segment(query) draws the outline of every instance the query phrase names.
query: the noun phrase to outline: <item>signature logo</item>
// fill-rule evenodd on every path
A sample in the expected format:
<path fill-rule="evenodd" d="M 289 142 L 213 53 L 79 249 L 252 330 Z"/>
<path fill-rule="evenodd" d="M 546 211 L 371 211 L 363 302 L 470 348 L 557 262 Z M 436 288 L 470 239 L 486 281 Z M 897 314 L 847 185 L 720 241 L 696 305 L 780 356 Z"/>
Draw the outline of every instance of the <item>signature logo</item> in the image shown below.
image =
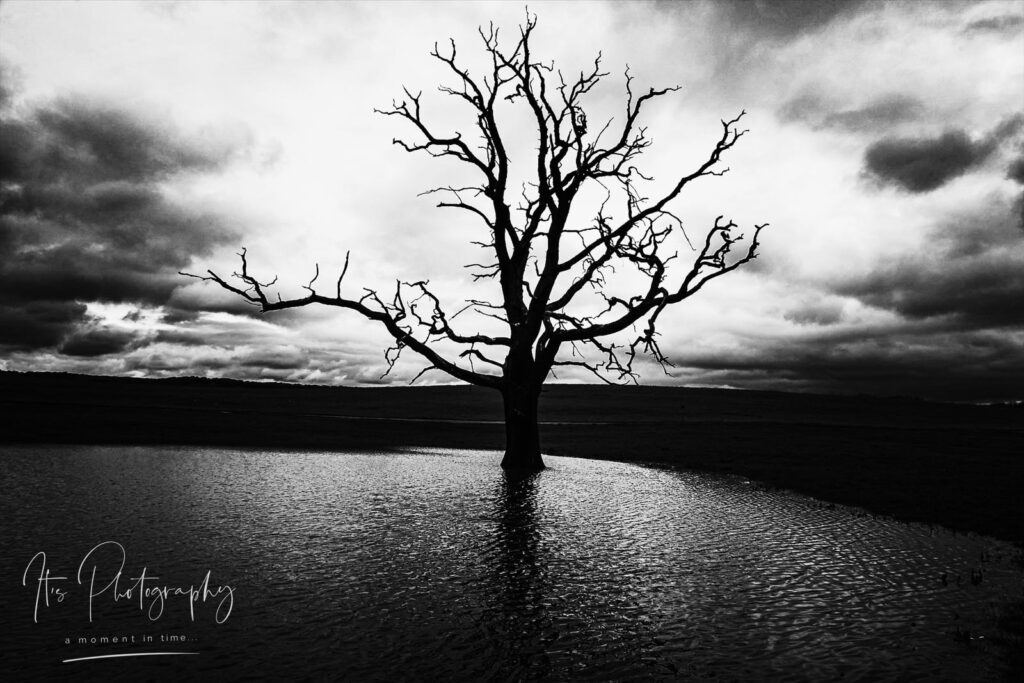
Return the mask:
<path fill-rule="evenodd" d="M 94 606 L 101 600 L 134 604 L 153 622 L 162 617 L 169 602 L 187 600 L 191 620 L 195 622 L 197 609 L 210 606 L 217 624 L 224 624 L 231 615 L 234 601 L 234 588 L 229 585 L 214 585 L 209 569 L 200 581 L 187 586 L 174 586 L 160 583 L 160 576 L 150 575 L 148 567 L 143 567 L 137 576 L 126 576 L 125 569 L 127 558 L 125 548 L 117 541 L 105 541 L 95 546 L 83 557 L 73 580 L 64 575 L 55 575 L 47 563 L 47 554 L 41 551 L 35 554 L 27 565 L 23 575 L 23 586 L 27 587 L 34 582 L 36 591 L 33 619 L 38 624 L 40 611 L 71 602 L 70 595 L 79 590 L 75 586 L 84 588 L 87 599 L 89 621 L 93 622 Z"/>

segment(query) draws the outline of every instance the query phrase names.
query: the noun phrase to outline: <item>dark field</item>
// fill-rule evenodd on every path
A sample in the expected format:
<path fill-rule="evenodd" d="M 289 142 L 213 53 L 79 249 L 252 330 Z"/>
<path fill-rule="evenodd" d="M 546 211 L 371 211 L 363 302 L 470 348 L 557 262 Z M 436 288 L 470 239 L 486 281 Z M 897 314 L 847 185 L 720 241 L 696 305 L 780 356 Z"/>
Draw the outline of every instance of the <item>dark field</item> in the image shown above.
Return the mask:
<path fill-rule="evenodd" d="M 1024 542 L 1024 407 L 943 404 L 904 399 L 677 388 L 553 385 L 546 389 L 541 402 L 543 452 L 574 457 L 641 462 L 742 475 L 771 486 L 792 489 L 828 501 L 862 507 L 871 512 Z M 0 443 L 191 444 L 362 451 L 417 446 L 500 450 L 503 446 L 500 397 L 494 392 L 473 387 L 338 388 L 193 379 L 154 380 L 0 372 Z"/>

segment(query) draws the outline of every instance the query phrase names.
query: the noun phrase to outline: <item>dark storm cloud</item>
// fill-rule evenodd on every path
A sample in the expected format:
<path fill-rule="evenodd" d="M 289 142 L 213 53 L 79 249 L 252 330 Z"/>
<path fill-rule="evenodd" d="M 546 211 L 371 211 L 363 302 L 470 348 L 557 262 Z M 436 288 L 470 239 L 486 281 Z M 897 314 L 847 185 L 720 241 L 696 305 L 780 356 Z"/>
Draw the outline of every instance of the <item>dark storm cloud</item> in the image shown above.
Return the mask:
<path fill-rule="evenodd" d="M 1024 377 L 1024 347 L 1019 338 L 986 331 L 961 330 L 927 326 L 916 329 L 901 326 L 890 329 L 860 329 L 837 335 L 829 332 L 767 344 L 761 340 L 748 351 L 718 351 L 703 355 L 683 353 L 671 357 L 689 381 L 723 384 L 752 389 L 776 390 L 781 389 L 865 394 L 914 396 L 939 400 L 992 401 L 1020 400 Z"/>
<path fill-rule="evenodd" d="M 80 330 L 73 333 L 63 341 L 59 348 L 60 352 L 66 355 L 84 357 L 95 357 L 123 351 L 133 346 L 137 343 L 136 335 L 127 331 L 96 329 L 94 330 Z"/>
<path fill-rule="evenodd" d="M 904 138 L 884 139 L 871 145 L 865 153 L 865 170 L 872 176 L 880 181 L 890 183 L 914 193 L 927 192 L 938 188 L 977 165 L 988 155 L 988 151 L 974 143 L 964 131 L 948 131 L 936 138 Z"/>
<path fill-rule="evenodd" d="M 87 177 L 92 183 L 114 180 L 151 181 L 179 172 L 211 170 L 218 168 L 235 152 L 230 142 L 183 136 L 165 123 L 155 118 L 148 119 L 104 102 L 81 98 L 65 98 L 34 111 L 28 120 L 3 120 L 5 142 L 0 149 L 0 178 L 6 181 L 37 181 L 58 178 L 75 182 Z"/>
<path fill-rule="evenodd" d="M 187 310 L 171 307 L 173 308 L 166 309 L 160 321 L 172 325 L 184 322 L 191 322 L 197 320 L 200 314 L 199 310 Z"/>
<path fill-rule="evenodd" d="M 887 183 L 914 193 L 928 192 L 936 189 L 976 167 L 989 158 L 1002 142 L 1016 134 L 1024 122 L 1024 115 L 1017 114 L 1006 119 L 995 127 L 988 135 L 975 141 L 962 130 L 948 130 L 937 137 L 899 138 L 885 138 L 870 145 L 866 151 L 864 161 L 866 175 L 882 183 Z"/>
<path fill-rule="evenodd" d="M 162 330 L 158 332 L 155 338 L 155 342 L 160 343 L 167 343 L 176 345 L 193 346 L 209 345 L 210 341 L 204 333 L 199 331 L 184 329 L 172 329 L 170 330 Z M 194 322 L 198 317 L 197 313 L 190 316 L 175 316 L 168 321 L 168 316 L 164 316 L 164 321 L 172 324 L 182 322 Z"/>
<path fill-rule="evenodd" d="M 67 354 L 92 355 L 114 346 L 113 338 L 74 337 L 75 327 L 85 319 L 81 302 L 129 302 L 161 306 L 183 282 L 177 271 L 186 266 L 194 255 L 208 255 L 214 246 L 235 239 L 235 232 L 221 217 L 170 201 L 164 194 L 164 183 L 178 176 L 211 173 L 222 168 L 247 150 L 247 135 L 184 135 L 164 122 L 92 100 L 67 98 L 37 108 L 23 117 L 0 111 L 0 304 L 5 316 L 20 318 L 22 332 L 5 325 L 0 330 L 0 344 L 22 348 L 57 346 Z M 73 311 L 56 322 L 46 316 L 55 309 Z"/>
<path fill-rule="evenodd" d="M 1024 327 L 1024 237 L 1018 227 L 1015 212 L 1020 209 L 1009 201 L 998 203 L 994 203 L 982 212 L 966 215 L 938 227 L 930 236 L 928 249 L 913 258 L 906 258 L 882 264 L 866 277 L 837 287 L 837 293 L 855 297 L 872 306 L 888 309 L 909 320 L 944 317 L 965 329 Z"/>
<path fill-rule="evenodd" d="M 864 0 L 727 0 L 714 5 L 721 6 L 726 20 L 735 27 L 740 27 L 767 38 L 786 40 L 823 28 L 839 17 L 851 16 L 868 3 Z"/>
<path fill-rule="evenodd" d="M 682 371 L 683 381 L 753 388 L 910 395 L 949 400 L 1024 400 L 1024 234 L 1017 223 L 1021 208 L 1020 199 L 992 193 L 974 208 L 936 224 L 916 254 L 880 262 L 873 271 L 828 284 L 822 297 L 809 292 L 781 316 L 796 324 L 785 337 L 771 337 L 752 330 L 737 333 L 739 342 L 728 347 L 698 352 L 686 347 L 665 350 Z M 850 297 L 871 309 L 882 309 L 886 315 L 851 304 Z"/>
<path fill-rule="evenodd" d="M 892 310 L 908 318 L 924 318 L 949 315 L 955 316 L 966 325 L 987 327 L 1024 325 L 1024 259 L 1007 254 L 1000 256 L 986 255 L 946 265 L 940 263 L 924 268 L 914 268 L 905 263 L 894 264 L 876 272 L 869 278 L 846 290 L 847 294 L 854 296 L 871 305 Z"/>
<path fill-rule="evenodd" d="M 250 317 L 261 315 L 259 307 L 219 287 L 210 287 L 193 280 L 191 286 L 177 289 L 164 304 L 164 322 L 194 320 L 201 312 L 217 312 Z M 291 320 L 302 317 L 302 313 L 295 311 L 280 311 L 285 315 L 274 315 L 274 321 Z"/>
<path fill-rule="evenodd" d="M 1007 172 L 1007 177 L 1013 180 L 1019 184 L 1024 184 L 1024 157 L 1020 157 L 1011 162 Z"/>
<path fill-rule="evenodd" d="M 966 33 L 1015 33 L 1024 28 L 1024 15 L 1018 14 L 1004 15 L 974 21 L 966 25 L 963 30 Z"/>
<path fill-rule="evenodd" d="M 35 348 L 55 346 L 62 342 L 68 331 L 86 316 L 86 305 L 73 301 L 21 301 L 9 302 L 0 294 L 0 347 L 27 348 Z"/>
<path fill-rule="evenodd" d="M 904 94 L 892 93 L 868 102 L 861 107 L 836 111 L 820 97 L 814 94 L 805 93 L 788 101 L 778 110 L 777 115 L 780 120 L 788 122 L 795 121 L 805 123 L 816 129 L 836 129 L 854 132 L 879 131 L 900 124 L 920 119 L 924 112 L 924 106 L 918 99 Z"/>

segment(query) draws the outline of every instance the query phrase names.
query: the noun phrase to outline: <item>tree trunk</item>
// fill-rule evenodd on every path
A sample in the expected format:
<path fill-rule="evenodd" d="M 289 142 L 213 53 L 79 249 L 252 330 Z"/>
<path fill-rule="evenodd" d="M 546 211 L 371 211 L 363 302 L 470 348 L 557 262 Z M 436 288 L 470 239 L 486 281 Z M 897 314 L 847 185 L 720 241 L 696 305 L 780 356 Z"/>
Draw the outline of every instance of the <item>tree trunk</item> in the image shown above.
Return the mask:
<path fill-rule="evenodd" d="M 539 443 L 538 416 L 538 407 L 539 387 L 510 384 L 503 392 L 506 435 L 506 449 L 501 465 L 505 470 L 534 471 L 544 469 Z"/>

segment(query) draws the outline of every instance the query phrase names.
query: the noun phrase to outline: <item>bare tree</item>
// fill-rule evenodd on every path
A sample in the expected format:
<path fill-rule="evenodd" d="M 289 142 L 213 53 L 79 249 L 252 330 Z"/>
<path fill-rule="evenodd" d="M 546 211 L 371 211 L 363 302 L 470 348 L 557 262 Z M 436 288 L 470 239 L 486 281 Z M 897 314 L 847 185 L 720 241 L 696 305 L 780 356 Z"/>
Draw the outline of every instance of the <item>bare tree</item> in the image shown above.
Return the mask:
<path fill-rule="evenodd" d="M 651 181 L 634 164 L 651 142 L 639 120 L 644 106 L 678 87 L 634 92 L 633 76 L 625 69 L 625 119 L 591 127 L 582 101 L 606 75 L 597 56 L 591 68 L 572 79 L 530 54 L 536 18 L 528 16 L 511 51 L 501 47 L 494 26 L 479 31 L 490 65 L 483 77 L 473 75 L 458 62 L 455 43 L 431 52 L 453 75 L 453 86 L 442 85 L 439 91 L 463 101 L 475 116 L 479 142 L 470 143 L 461 133 L 442 134 L 422 115 L 421 96 L 404 89 L 405 98 L 379 113 L 405 120 L 416 131 L 414 141 L 393 140 L 406 151 L 450 158 L 469 166 L 479 182 L 470 186 L 444 186 L 427 191 L 442 196 L 438 206 L 466 211 L 478 220 L 484 237 L 476 242 L 490 255 L 484 263 L 470 265 L 473 280 L 497 280 L 501 301 L 471 299 L 454 315 L 449 315 L 427 281 L 397 282 L 390 300 L 369 288 L 353 299 L 341 293 L 349 255 L 331 295 L 315 290 L 320 265 L 301 298 L 268 297 L 269 282 L 261 282 L 251 273 L 244 249 L 234 284 L 212 271 L 197 278 L 212 281 L 268 312 L 319 304 L 352 310 L 382 325 L 396 342 L 385 353 L 389 371 L 407 347 L 427 360 L 425 371 L 438 369 L 462 381 L 502 392 L 506 430 L 505 468 L 543 469 L 538 432 L 538 400 L 543 382 L 561 366 L 582 367 L 608 382 L 636 379 L 633 362 L 643 352 L 665 367 L 669 362 L 657 344 L 657 323 L 665 308 L 689 298 L 709 282 L 755 258 L 762 225 L 755 225 L 749 238 L 734 233 L 737 224 L 719 217 L 695 247 L 668 206 L 687 185 L 702 177 L 723 175 L 720 159 L 746 133 L 737 126 L 744 114 L 722 121 L 721 134 L 705 160 L 651 199 L 640 190 Z M 525 107 L 536 133 L 528 182 L 511 189 L 510 156 L 496 110 L 513 106 Z M 466 310 L 500 320 L 500 334 L 465 333 L 454 328 L 451 321 Z M 693 252 L 685 271 L 674 275 L 667 244 L 681 233 Z M 596 184 L 605 200 L 592 203 L 589 222 L 581 223 L 569 208 L 587 208 L 580 191 Z M 635 293 L 621 297 L 611 292 L 610 277 L 621 279 L 628 270 Z M 632 330 L 627 340 L 611 341 L 612 335 Z"/>

